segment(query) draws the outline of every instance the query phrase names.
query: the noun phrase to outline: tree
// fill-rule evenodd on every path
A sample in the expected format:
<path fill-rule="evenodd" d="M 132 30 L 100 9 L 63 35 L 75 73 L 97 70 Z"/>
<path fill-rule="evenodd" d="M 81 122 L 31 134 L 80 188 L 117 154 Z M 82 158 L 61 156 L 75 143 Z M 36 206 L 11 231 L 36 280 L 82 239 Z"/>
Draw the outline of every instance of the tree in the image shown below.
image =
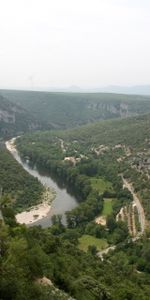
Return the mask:
<path fill-rule="evenodd" d="M 107 218 L 106 223 L 108 228 L 110 232 L 113 232 L 114 230 L 117 226 L 115 219 L 112 215 L 109 215 Z"/>
<path fill-rule="evenodd" d="M 89 245 L 88 248 L 88 252 L 92 254 L 92 255 L 96 255 L 97 251 L 97 249 L 95 245 Z"/>

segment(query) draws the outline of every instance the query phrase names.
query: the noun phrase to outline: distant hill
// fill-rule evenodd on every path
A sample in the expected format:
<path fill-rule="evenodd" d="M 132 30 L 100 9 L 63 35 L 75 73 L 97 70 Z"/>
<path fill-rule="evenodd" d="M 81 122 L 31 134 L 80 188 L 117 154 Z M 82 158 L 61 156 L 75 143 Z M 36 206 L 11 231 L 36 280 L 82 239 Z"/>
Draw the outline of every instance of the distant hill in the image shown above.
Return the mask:
<path fill-rule="evenodd" d="M 38 88 L 38 87 L 33 90 L 37 91 L 35 90 L 43 92 L 45 91 L 52 92 L 74 93 L 113 93 L 118 94 L 137 95 L 145 95 L 150 96 L 150 84 L 144 85 L 132 85 L 128 86 L 114 85 L 101 86 L 89 87 L 82 87 L 74 85 L 66 87 L 47 87 L 46 89 L 40 88 Z"/>
<path fill-rule="evenodd" d="M 138 85 L 134 86 L 107 86 L 103 88 L 98 88 L 94 90 L 98 92 L 113 93 L 125 94 L 140 95 L 150 95 L 150 85 Z"/>
<path fill-rule="evenodd" d="M 100 87 L 102 86 L 96 87 L 83 88 L 78 86 L 73 86 L 61 88 L 48 88 L 47 91 L 54 92 L 63 92 L 82 93 L 114 93 L 119 94 L 138 95 L 145 95 L 150 96 L 150 85 L 139 85 L 127 86 L 111 85 L 107 85 L 109 86 Z M 42 89 L 41 91 L 43 91 Z"/>
<path fill-rule="evenodd" d="M 10 137 L 17 134 L 21 134 L 21 133 L 38 129 L 42 129 L 42 124 L 35 118 L 26 110 L 19 105 L 13 103 L 7 99 L 0 95 L 0 137 Z"/>
<path fill-rule="evenodd" d="M 0 93 L 2 95 L 9 100 L 14 103 L 21 106 L 28 111 L 40 122 L 47 123 L 47 128 L 53 128 L 57 129 L 62 128 L 62 129 L 74 127 L 84 124 L 93 122 L 98 120 L 102 120 L 121 117 L 121 118 L 125 118 L 130 116 L 134 116 L 148 112 L 150 112 L 150 96 L 143 96 L 125 95 L 117 94 L 95 93 L 70 93 L 44 92 L 22 91 L 1 90 Z"/>

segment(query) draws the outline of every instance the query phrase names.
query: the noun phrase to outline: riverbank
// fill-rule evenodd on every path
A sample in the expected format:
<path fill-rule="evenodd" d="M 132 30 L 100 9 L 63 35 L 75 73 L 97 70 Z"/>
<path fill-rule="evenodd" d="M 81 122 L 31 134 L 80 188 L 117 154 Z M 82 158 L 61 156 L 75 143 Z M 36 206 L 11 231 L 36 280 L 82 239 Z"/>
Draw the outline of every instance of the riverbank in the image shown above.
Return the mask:
<path fill-rule="evenodd" d="M 30 210 L 27 210 L 17 214 L 15 217 L 16 217 L 16 221 L 21 224 L 25 224 L 28 225 L 38 221 L 44 218 L 45 217 L 47 217 L 51 209 L 51 204 L 54 199 L 55 199 L 56 193 L 52 190 L 48 188 L 45 188 L 45 192 L 43 194 L 42 198 L 42 202 L 39 204 L 30 208 Z"/>
<path fill-rule="evenodd" d="M 40 225 L 43 227 L 48 227 L 52 225 L 51 219 L 53 215 L 62 215 L 62 222 L 65 226 L 66 224 L 66 217 L 65 215 L 66 211 L 69 211 L 75 208 L 78 204 L 78 202 L 75 197 L 69 194 L 65 186 L 61 187 L 57 184 L 57 182 L 52 179 L 47 173 L 42 172 L 42 174 L 34 167 L 30 166 L 26 161 L 22 161 L 18 152 L 15 144 L 16 138 L 13 138 L 5 143 L 6 147 L 10 152 L 14 158 L 14 159 L 18 161 L 27 172 L 38 179 L 44 186 L 50 188 L 51 191 L 55 191 L 55 198 L 53 202 L 54 203 L 49 204 L 49 207 L 47 207 L 47 203 L 36 205 L 36 208 L 34 212 L 34 208 L 33 206 L 30 210 L 30 214 L 29 215 L 29 211 L 27 211 L 17 214 L 18 223 L 19 221 L 20 223 L 20 218 L 22 223 L 29 222 L 25 224 L 34 225 Z M 33 218 L 34 215 L 35 217 L 38 213 L 38 218 Z"/>
<path fill-rule="evenodd" d="M 51 209 L 51 205 L 56 196 L 56 191 L 55 193 L 54 189 L 47 187 L 44 186 L 44 192 L 41 198 L 41 203 L 40 203 L 37 205 L 33 206 L 25 211 L 24 211 L 20 213 L 16 214 L 16 221 L 21 224 L 25 224 L 28 225 L 40 220 L 44 218 L 45 217 L 47 217 Z M 5 144 L 8 151 L 9 150 L 13 155 L 14 153 L 18 154 L 15 143 L 16 139 L 17 138 L 12 138 L 11 140 L 6 142 Z"/>
<path fill-rule="evenodd" d="M 5 145 L 8 151 L 13 152 L 17 152 L 17 151 L 16 147 L 15 142 L 17 138 L 16 136 L 15 138 L 13 138 L 10 140 L 5 142 Z"/>

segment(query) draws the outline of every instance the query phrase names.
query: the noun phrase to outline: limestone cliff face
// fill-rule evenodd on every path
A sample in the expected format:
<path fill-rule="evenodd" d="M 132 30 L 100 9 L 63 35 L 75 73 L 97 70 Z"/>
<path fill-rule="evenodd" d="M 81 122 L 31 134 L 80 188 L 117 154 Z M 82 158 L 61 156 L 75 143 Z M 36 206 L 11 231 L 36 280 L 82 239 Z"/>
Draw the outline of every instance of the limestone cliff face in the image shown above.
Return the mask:
<path fill-rule="evenodd" d="M 0 109 L 0 121 L 5 122 L 3 123 L 15 124 L 16 118 L 15 117 L 15 113 L 12 112 L 12 113 L 5 110 Z"/>
<path fill-rule="evenodd" d="M 88 104 L 87 108 L 90 110 L 95 111 L 101 111 L 103 114 L 108 113 L 121 117 L 128 117 L 129 115 L 129 111 L 128 104 L 123 102 L 112 104 L 114 103 L 103 103 L 105 102 L 99 103 L 91 103 L 93 102 L 89 103 Z"/>
<path fill-rule="evenodd" d="M 30 113 L 20 106 L 10 102 L 2 96 L 0 96 L 0 137 L 12 136 L 15 134 L 22 133 L 28 131 L 39 129 L 42 128 L 40 124 Z"/>

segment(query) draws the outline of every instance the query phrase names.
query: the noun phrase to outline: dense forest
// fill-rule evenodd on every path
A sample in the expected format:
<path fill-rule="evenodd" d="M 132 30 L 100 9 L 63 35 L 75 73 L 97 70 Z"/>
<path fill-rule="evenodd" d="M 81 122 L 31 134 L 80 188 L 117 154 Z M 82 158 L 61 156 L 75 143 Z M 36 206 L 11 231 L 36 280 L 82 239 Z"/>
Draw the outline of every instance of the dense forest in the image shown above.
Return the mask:
<path fill-rule="evenodd" d="M 79 176 L 105 176 L 107 180 L 118 182 L 119 180 L 118 173 L 124 173 L 124 176 L 132 182 L 144 205 L 146 214 L 148 219 L 150 218 L 150 210 L 148 194 L 150 190 L 149 179 L 149 163 L 148 159 L 149 155 L 149 146 L 150 116 L 148 114 L 142 116 L 120 120 L 103 121 L 90 125 L 83 126 L 79 128 L 65 131 L 49 132 L 39 132 L 27 135 L 22 138 L 18 139 L 17 144 L 22 156 L 28 156 L 34 163 L 46 168 L 52 173 L 56 172 L 58 177 L 65 178 L 69 185 L 71 184 L 71 177 L 76 178 Z M 72 184 L 75 185 L 76 192 L 81 185 L 72 180 Z M 82 193 L 87 185 L 84 182 L 84 189 L 81 187 Z M 77 182 L 81 180 L 78 178 Z"/>
<path fill-rule="evenodd" d="M 124 300 L 128 299 L 139 300 L 148 300 L 150 291 L 150 267 L 149 262 L 150 244 L 148 239 L 144 238 L 135 243 L 131 242 L 125 245 L 119 245 L 114 252 L 106 256 L 103 261 L 95 255 L 93 248 L 89 248 L 88 252 L 81 251 L 78 247 L 78 232 L 64 227 L 60 222 L 45 230 L 40 227 L 34 227 L 28 228 L 23 225 L 18 225 L 12 222 L 13 225 L 0 225 L 1 256 L 0 263 L 1 272 L 0 273 L 0 291 L 1 299 L 18 300 L 28 299 L 53 300 L 66 299 L 89 300 L 103 300 L 112 299 Z M 14 215 L 11 215 L 12 220 Z"/>
<path fill-rule="evenodd" d="M 18 212 L 26 209 L 40 202 L 41 202 L 42 194 L 44 189 L 43 187 L 38 180 L 29 174 L 21 167 L 18 162 L 16 162 L 10 153 L 2 147 L 0 149 L 0 187 L 2 196 L 1 199 L 1 205 L 3 206 L 8 205 L 12 206 L 15 212 L 18 211 Z"/>

